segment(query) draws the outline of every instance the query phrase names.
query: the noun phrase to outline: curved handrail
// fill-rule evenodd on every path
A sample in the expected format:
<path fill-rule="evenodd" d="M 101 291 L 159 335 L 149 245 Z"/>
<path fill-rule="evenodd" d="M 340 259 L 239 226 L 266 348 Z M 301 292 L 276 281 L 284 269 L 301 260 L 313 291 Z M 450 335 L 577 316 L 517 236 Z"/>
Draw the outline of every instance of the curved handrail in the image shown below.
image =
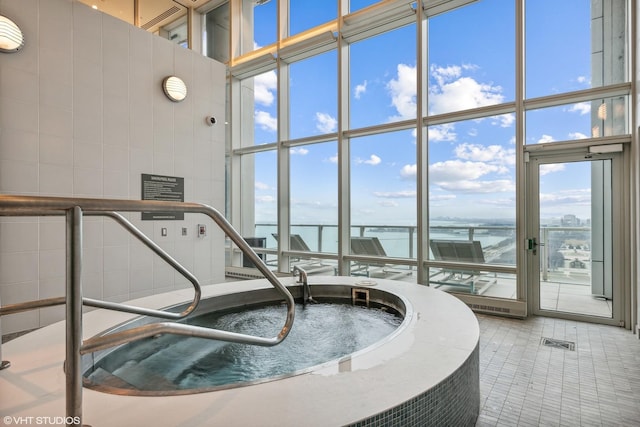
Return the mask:
<path fill-rule="evenodd" d="M 90 338 L 79 348 L 82 354 L 161 333 L 169 333 L 266 346 L 272 346 L 281 342 L 289 333 L 294 320 L 295 308 L 293 297 L 287 289 L 268 268 L 248 244 L 235 230 L 222 214 L 212 207 L 203 204 L 184 202 L 156 201 L 146 201 L 114 199 L 71 198 L 43 196 L 0 195 L 0 216 L 64 215 L 67 211 L 78 207 L 85 213 L 92 215 L 103 215 L 110 216 L 129 229 L 136 228 L 116 212 L 172 212 L 199 213 L 209 216 L 249 259 L 271 284 L 285 299 L 287 306 L 287 314 L 284 326 L 275 337 L 267 338 L 187 325 L 164 322 L 137 327 L 128 330 Z M 121 304 L 87 299 L 89 305 L 98 303 L 105 308 L 141 314 L 149 314 L 149 309 L 128 306 Z M 134 232 L 135 237 L 142 238 Z M 199 291 L 196 297 L 199 301 Z"/>

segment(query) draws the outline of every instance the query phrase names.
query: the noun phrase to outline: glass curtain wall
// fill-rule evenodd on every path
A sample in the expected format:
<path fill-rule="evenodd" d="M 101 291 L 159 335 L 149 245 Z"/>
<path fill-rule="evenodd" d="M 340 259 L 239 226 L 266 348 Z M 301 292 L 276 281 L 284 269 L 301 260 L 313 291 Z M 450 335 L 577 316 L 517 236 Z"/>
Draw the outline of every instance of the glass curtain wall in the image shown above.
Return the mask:
<path fill-rule="evenodd" d="M 590 142 L 615 137 L 629 143 L 629 102 L 630 98 L 628 0 L 530 0 L 372 1 L 338 0 L 323 2 L 231 0 L 230 15 L 231 193 L 231 219 L 246 236 L 263 237 L 274 268 L 286 273 L 297 262 L 324 267 L 323 272 L 391 278 L 436 286 L 449 291 L 522 301 L 525 297 L 517 279 L 523 277 L 524 230 L 523 213 L 525 150 L 529 145 Z"/>

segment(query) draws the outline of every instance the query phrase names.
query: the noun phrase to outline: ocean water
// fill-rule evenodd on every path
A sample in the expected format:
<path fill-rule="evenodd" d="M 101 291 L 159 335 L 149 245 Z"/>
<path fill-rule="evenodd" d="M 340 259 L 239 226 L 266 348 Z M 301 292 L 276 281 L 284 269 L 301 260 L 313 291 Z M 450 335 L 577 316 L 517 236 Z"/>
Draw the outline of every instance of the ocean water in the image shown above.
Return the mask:
<path fill-rule="evenodd" d="M 513 249 L 515 258 L 515 228 L 507 226 L 496 227 L 478 224 L 471 225 L 453 221 L 438 221 L 431 224 L 430 238 L 442 240 L 479 240 L 483 248 L 490 251 L 497 246 L 506 245 L 513 241 Z M 387 256 L 403 258 L 415 258 L 417 253 L 417 228 L 402 226 L 352 226 L 351 236 L 377 237 L 382 245 Z M 338 230 L 336 225 L 292 225 L 290 234 L 298 234 L 307 245 L 311 252 L 337 253 L 338 247 Z M 257 224 L 255 237 L 266 237 L 266 248 L 277 248 L 277 242 L 273 235 L 277 233 L 277 226 L 273 224 Z"/>

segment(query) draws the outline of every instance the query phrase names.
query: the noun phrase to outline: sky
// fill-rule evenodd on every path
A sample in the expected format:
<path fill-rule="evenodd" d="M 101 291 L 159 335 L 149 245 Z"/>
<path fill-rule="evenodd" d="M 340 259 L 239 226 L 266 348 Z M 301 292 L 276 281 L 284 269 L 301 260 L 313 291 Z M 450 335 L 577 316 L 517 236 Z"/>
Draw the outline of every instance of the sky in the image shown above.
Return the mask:
<path fill-rule="evenodd" d="M 482 0 L 472 4 L 432 18 L 428 26 L 428 70 L 429 114 L 433 115 L 515 101 L 515 0 Z M 515 115 L 509 114 L 429 127 L 429 216 L 433 220 L 456 219 L 507 222 L 515 219 Z M 526 6 L 526 99 L 591 88 L 591 0 L 529 0 Z M 416 131 L 397 131 L 352 139 L 350 152 L 351 222 L 356 225 L 416 225 Z M 416 118 L 416 28 L 411 25 L 351 45 L 349 128 L 353 129 Z M 338 200 L 337 142 L 333 141 L 291 149 L 291 223 L 296 224 L 336 224 Z M 337 53 L 333 51 L 292 64 L 290 71 L 291 120 L 290 138 L 299 138 L 337 131 Z M 561 164 L 544 166 L 540 171 L 541 189 L 548 192 L 540 195 L 542 215 L 576 214 L 586 219 L 589 215 L 590 185 L 588 168 L 570 168 Z M 526 144 L 534 144 L 585 138 L 591 136 L 591 102 L 585 102 L 528 112 L 526 116 Z M 273 71 L 255 77 L 255 144 L 275 142 L 277 133 L 277 74 Z M 276 223 L 276 162 L 274 153 L 256 153 L 256 223 Z M 335 18 L 337 6 L 333 0 L 320 2 L 296 1 L 291 6 L 291 30 L 294 34 Z M 268 46 L 275 41 L 275 1 L 255 8 L 255 47 Z M 375 2 L 353 0 L 352 9 L 366 6 Z"/>

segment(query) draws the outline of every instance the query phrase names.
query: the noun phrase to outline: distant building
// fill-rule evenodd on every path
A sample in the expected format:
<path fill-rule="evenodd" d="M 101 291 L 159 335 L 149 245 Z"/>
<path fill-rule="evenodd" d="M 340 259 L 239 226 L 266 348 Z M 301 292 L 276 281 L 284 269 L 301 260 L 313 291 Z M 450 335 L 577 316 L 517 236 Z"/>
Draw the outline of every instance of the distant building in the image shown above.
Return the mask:
<path fill-rule="evenodd" d="M 577 226 L 581 225 L 581 222 L 579 218 L 572 214 L 566 214 L 568 215 L 564 215 L 561 221 L 561 225 L 564 226 Z"/>

